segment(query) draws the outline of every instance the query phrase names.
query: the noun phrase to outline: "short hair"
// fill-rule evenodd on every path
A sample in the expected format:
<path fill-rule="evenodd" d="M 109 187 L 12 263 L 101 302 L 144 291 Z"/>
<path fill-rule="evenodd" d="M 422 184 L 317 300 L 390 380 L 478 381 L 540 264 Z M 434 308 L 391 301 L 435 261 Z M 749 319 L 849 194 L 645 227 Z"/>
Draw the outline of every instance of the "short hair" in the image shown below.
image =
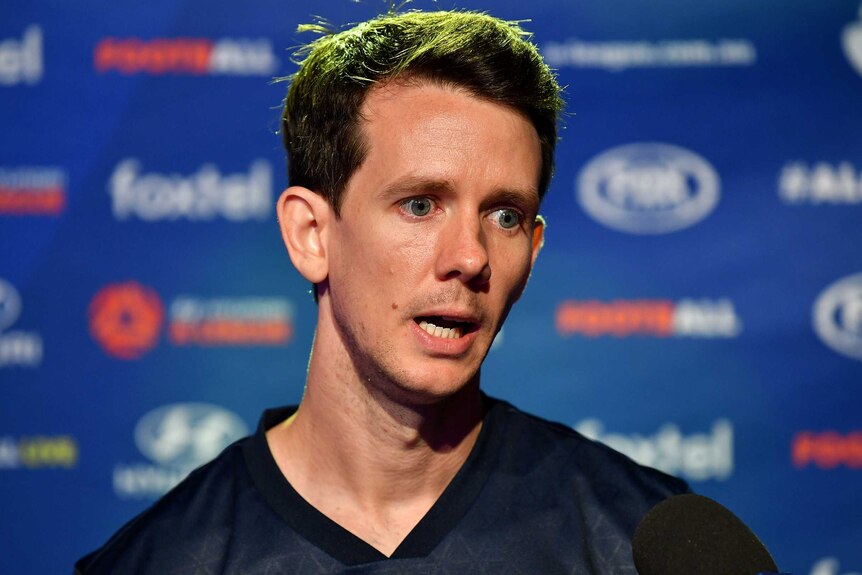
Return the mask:
<path fill-rule="evenodd" d="M 282 79 L 291 81 L 280 122 L 287 155 L 289 184 L 303 186 L 324 196 L 338 215 L 345 185 L 367 155 L 368 145 L 361 131 L 361 108 L 369 90 L 375 83 L 397 79 L 410 80 L 419 79 L 460 88 L 477 97 L 511 107 L 525 115 L 536 129 L 541 145 L 542 165 L 538 184 L 539 198 L 543 198 L 551 179 L 557 135 L 557 120 L 563 105 L 560 88 L 552 71 L 544 62 L 528 34 L 515 22 L 507 22 L 483 13 L 466 11 L 385 13 L 335 34 L 318 25 L 299 26 L 299 31 L 329 32 L 297 51 L 299 69 L 293 76 Z"/>

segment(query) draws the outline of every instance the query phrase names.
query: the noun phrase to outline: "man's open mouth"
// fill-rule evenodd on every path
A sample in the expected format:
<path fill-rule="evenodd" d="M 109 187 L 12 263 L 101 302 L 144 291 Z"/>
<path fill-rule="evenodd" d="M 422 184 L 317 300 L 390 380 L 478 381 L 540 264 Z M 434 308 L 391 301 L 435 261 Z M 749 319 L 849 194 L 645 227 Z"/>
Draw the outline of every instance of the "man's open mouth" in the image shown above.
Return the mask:
<path fill-rule="evenodd" d="M 470 332 L 474 331 L 478 328 L 478 324 L 468 321 L 463 321 L 441 316 L 422 316 L 414 318 L 414 321 L 425 331 L 431 335 L 439 338 L 450 339 L 457 339 Z"/>

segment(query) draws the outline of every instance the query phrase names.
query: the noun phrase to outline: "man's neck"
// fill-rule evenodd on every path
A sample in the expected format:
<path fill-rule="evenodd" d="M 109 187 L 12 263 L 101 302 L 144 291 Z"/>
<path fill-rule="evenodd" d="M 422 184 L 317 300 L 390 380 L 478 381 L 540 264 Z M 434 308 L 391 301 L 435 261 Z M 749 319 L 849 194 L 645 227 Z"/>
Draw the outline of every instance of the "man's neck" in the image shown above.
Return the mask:
<path fill-rule="evenodd" d="M 482 421 L 483 409 L 477 378 L 451 397 L 431 403 L 410 402 L 389 397 L 335 361 L 315 361 L 327 357 L 317 341 L 312 356 L 305 395 L 296 416 L 267 432 L 270 448 L 281 471 L 300 495 L 325 515 L 388 556 L 435 503 L 467 458 L 478 436 Z"/>

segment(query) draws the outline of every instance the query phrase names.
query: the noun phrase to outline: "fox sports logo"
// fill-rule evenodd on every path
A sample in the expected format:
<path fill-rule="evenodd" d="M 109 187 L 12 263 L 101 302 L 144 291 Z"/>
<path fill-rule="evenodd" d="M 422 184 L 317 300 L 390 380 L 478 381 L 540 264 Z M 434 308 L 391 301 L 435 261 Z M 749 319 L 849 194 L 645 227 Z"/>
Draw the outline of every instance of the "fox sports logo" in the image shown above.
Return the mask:
<path fill-rule="evenodd" d="M 719 198 L 719 177 L 710 164 L 701 157 L 683 148 L 659 143 L 636 143 L 610 149 L 592 159 L 582 170 L 578 178 L 578 198 L 584 210 L 599 223 L 618 231 L 635 234 L 664 234 L 690 227 L 705 218 L 717 205 Z"/>
<path fill-rule="evenodd" d="M 846 56 L 848 60 L 858 73 L 862 76 L 862 4 L 860 4 L 858 14 L 858 20 L 847 25 L 844 29 L 842 35 L 842 44 Z"/>
<path fill-rule="evenodd" d="M 214 458 L 227 446 L 248 433 L 245 423 L 235 414 L 218 406 L 202 403 L 178 403 L 164 406 L 149 412 L 140 419 L 135 429 L 135 442 L 142 453 L 154 462 L 163 466 L 184 469 L 192 469 Z"/>
<path fill-rule="evenodd" d="M 849 357 L 862 360 L 862 272 L 844 278 L 827 287 L 819 296 L 816 301 L 813 312 L 813 322 L 814 330 L 823 342 L 834 350 Z"/>

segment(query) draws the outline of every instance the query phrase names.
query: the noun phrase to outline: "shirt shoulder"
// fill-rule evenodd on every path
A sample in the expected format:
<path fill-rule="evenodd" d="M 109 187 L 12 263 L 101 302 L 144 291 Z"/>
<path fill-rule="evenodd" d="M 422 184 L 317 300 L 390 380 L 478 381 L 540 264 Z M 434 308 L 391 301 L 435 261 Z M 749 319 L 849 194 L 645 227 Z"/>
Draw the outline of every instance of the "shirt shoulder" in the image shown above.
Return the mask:
<path fill-rule="evenodd" d="M 250 487 L 243 460 L 243 444 L 250 439 L 245 438 L 229 446 L 215 459 L 190 473 L 186 478 L 149 508 L 128 522 L 100 548 L 79 560 L 75 566 L 75 575 L 88 575 L 106 573 L 158 573 L 181 572 L 188 573 L 209 572 L 206 568 L 208 564 L 217 564 L 222 560 L 240 498 Z"/>
<path fill-rule="evenodd" d="M 670 496 L 691 491 L 685 481 L 653 468 L 639 464 L 623 454 L 597 441 L 589 439 L 570 427 L 522 411 L 505 402 L 500 402 L 493 408 L 499 410 L 506 423 L 501 451 L 501 463 L 503 467 L 529 474 L 535 481 L 547 481 L 559 486 L 570 485 L 582 500 L 595 502 L 604 512 L 632 516 L 627 522 L 638 521 L 650 507 Z"/>

